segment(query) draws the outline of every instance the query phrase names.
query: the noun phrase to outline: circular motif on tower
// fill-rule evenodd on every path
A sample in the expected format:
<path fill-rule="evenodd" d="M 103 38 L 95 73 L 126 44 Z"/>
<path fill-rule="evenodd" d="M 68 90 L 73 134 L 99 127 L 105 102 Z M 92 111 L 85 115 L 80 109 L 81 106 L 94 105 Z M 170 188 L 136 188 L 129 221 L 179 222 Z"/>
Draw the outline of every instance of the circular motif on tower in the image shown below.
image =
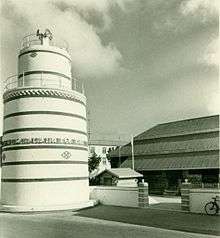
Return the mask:
<path fill-rule="evenodd" d="M 65 159 L 69 159 L 71 157 L 71 153 L 69 151 L 65 151 L 60 155 Z"/>
<path fill-rule="evenodd" d="M 34 52 L 29 55 L 32 57 L 36 57 L 38 55 L 36 54 L 38 53 Z"/>

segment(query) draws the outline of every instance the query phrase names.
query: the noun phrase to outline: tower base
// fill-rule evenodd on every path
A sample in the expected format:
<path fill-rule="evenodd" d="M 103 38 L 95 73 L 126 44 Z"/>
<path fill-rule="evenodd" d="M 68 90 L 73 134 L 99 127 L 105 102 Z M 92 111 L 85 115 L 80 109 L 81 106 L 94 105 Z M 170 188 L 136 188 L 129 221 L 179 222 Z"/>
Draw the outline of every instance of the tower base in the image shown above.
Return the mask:
<path fill-rule="evenodd" d="M 16 206 L 0 204 L 0 211 L 3 212 L 15 213 L 24 212 L 41 212 L 54 211 L 73 210 L 78 210 L 95 206 L 97 203 L 96 199 L 83 202 L 70 204 L 59 205 L 45 206 Z"/>

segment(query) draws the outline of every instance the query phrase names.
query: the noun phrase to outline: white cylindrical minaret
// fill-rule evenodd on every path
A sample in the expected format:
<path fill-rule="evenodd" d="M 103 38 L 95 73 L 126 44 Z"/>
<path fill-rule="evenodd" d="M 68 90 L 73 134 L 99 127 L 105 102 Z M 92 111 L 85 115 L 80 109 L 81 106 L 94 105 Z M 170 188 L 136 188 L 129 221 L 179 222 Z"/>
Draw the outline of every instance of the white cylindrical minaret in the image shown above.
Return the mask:
<path fill-rule="evenodd" d="M 6 82 L 6 89 L 3 96 L 4 100 L 4 123 L 3 138 L 2 161 L 2 185 L 1 194 L 3 208 L 13 211 L 32 211 L 66 209 L 77 207 L 78 205 L 88 203 L 89 199 L 88 174 L 88 149 L 87 132 L 86 109 L 86 99 L 83 94 L 72 89 L 71 64 L 71 60 L 70 56 L 66 50 L 52 45 L 52 36 L 48 29 L 44 34 L 37 32 L 38 39 L 30 40 L 26 40 L 18 56 L 18 75 L 15 79 L 10 77 Z"/>

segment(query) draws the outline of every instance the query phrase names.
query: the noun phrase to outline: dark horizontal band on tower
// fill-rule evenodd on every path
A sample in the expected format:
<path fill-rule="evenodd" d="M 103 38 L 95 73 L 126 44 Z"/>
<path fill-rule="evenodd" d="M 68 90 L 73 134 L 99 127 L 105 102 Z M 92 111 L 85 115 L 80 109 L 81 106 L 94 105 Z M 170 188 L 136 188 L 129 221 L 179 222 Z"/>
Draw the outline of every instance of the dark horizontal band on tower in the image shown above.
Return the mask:
<path fill-rule="evenodd" d="M 10 178 L 6 179 L 2 178 L 1 181 L 4 182 L 10 182 L 14 183 L 19 182 L 50 182 L 65 181 L 69 181 L 82 180 L 86 180 L 89 178 L 87 177 L 62 177 L 64 178 L 60 177 L 62 178 L 30 178 L 16 179 Z"/>
<path fill-rule="evenodd" d="M 23 146 L 19 146 L 3 147 L 2 149 L 3 153 L 5 151 L 16 150 L 33 149 L 68 149 L 81 150 L 88 151 L 88 148 L 87 147 L 71 146 L 55 145 L 41 145 L 37 144 L 39 145 L 36 145 L 32 146 L 34 145 Z"/>
<path fill-rule="evenodd" d="M 83 164 L 87 165 L 89 163 L 86 161 L 79 161 L 61 160 L 54 161 L 53 159 L 53 161 L 49 160 L 50 161 L 46 160 L 42 160 L 44 161 L 20 161 L 4 162 L 3 161 L 2 166 L 6 166 L 23 165 L 33 165 L 50 164 Z"/>
<path fill-rule="evenodd" d="M 17 132 L 32 131 L 55 131 L 68 132 L 82 134 L 87 136 L 87 133 L 83 131 L 71 129 L 63 128 L 58 128 L 42 127 L 35 127 L 33 128 L 20 128 L 8 130 L 3 132 L 3 135 Z"/>
<path fill-rule="evenodd" d="M 86 121 L 86 118 L 80 115 L 76 114 L 62 112 L 54 111 L 24 111 L 22 112 L 12 113 L 5 116 L 4 115 L 4 119 L 17 116 L 26 115 L 31 115 L 42 114 L 59 115 L 65 116 L 78 118 L 82 119 Z"/>
<path fill-rule="evenodd" d="M 35 74 L 48 74 L 60 76 L 69 79 L 67 80 L 71 80 L 71 77 L 68 76 L 64 74 L 58 72 L 50 71 L 39 70 L 37 71 L 28 71 L 23 73 L 25 74 L 21 74 L 17 77 L 20 78 L 24 76 Z"/>
<path fill-rule="evenodd" d="M 60 55 L 66 58 L 70 61 L 71 61 L 71 59 L 65 55 L 61 53 L 47 50 L 32 50 L 24 52 L 20 54 L 19 54 L 18 58 L 19 56 L 19 58 L 23 55 L 36 52 L 44 52 L 51 53 L 55 54 Z"/>
<path fill-rule="evenodd" d="M 72 101 L 79 103 L 85 106 L 86 106 L 86 104 L 80 100 L 74 98 L 68 97 L 64 95 L 53 95 L 41 94 L 43 95 L 39 94 L 34 94 L 28 93 L 30 94 L 22 95 L 18 95 L 14 96 L 12 95 L 11 97 L 11 94 L 8 98 L 4 99 L 4 103 L 18 99 L 25 98 L 30 98 L 34 97 L 33 98 L 37 97 L 48 98 L 53 98 L 65 100 Z"/>

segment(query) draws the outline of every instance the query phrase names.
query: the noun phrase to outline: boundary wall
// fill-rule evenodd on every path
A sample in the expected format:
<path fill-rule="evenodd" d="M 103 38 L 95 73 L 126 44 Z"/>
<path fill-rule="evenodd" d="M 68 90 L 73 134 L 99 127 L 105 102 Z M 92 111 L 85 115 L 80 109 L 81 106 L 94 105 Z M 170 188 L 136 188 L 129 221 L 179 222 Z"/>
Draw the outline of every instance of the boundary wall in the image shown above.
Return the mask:
<path fill-rule="evenodd" d="M 114 186 L 90 186 L 90 199 L 95 200 L 104 205 L 122 206 L 129 207 L 139 207 L 143 208 L 148 206 L 149 204 L 148 191 L 148 184 L 146 183 L 140 183 L 138 187 L 134 187 Z"/>
<path fill-rule="evenodd" d="M 184 211 L 195 213 L 206 214 L 205 211 L 205 204 L 213 200 L 212 198 L 218 196 L 220 199 L 220 189 L 218 188 L 195 188 L 197 189 L 192 188 L 192 184 L 190 183 L 184 183 L 182 184 L 181 193 L 181 209 Z M 218 202 L 218 203 L 220 207 L 219 200 Z M 218 215 L 220 214 L 219 212 Z"/>

